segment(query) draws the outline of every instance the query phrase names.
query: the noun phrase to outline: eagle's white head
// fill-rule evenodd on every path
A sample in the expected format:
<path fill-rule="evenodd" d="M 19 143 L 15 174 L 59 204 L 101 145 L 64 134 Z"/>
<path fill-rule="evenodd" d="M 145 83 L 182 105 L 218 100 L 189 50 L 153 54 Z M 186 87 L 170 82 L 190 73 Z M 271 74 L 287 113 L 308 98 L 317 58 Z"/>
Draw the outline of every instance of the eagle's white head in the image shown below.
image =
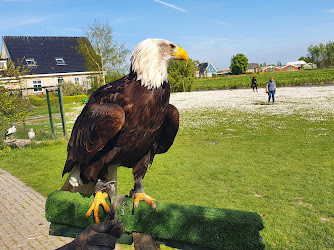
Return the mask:
<path fill-rule="evenodd" d="M 138 44 L 135 48 L 131 58 L 131 70 L 137 74 L 137 80 L 140 80 L 142 85 L 151 89 L 158 88 L 162 85 L 164 81 L 168 81 L 168 77 L 167 68 L 172 61 L 176 59 L 185 60 L 188 62 L 188 56 L 186 51 L 180 47 L 169 41 L 161 39 L 146 39 Z"/>

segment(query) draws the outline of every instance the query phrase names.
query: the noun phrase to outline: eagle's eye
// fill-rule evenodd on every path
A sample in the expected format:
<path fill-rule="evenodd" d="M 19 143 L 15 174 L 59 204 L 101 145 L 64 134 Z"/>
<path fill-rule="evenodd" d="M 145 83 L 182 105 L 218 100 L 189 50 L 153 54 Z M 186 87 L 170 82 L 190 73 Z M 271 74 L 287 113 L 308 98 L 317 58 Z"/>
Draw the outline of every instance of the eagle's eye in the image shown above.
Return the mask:
<path fill-rule="evenodd" d="M 175 49 L 176 46 L 172 44 L 169 45 L 170 49 Z"/>

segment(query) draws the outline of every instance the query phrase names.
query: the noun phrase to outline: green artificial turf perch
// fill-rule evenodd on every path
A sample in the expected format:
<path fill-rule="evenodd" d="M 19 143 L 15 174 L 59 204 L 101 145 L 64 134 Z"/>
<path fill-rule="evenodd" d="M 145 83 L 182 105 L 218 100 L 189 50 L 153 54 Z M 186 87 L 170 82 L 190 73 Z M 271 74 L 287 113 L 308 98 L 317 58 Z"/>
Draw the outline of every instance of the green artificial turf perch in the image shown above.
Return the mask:
<path fill-rule="evenodd" d="M 178 204 L 161 201 L 156 201 L 157 207 L 156 212 L 154 215 L 150 206 L 143 201 L 137 208 L 134 215 L 132 215 L 133 198 L 125 197 L 118 209 L 118 213 L 119 221 L 125 221 L 125 231 L 129 233 L 134 232 L 151 234 L 156 239 L 170 240 L 187 243 L 209 248 L 232 249 L 264 249 L 259 232 L 263 228 L 263 223 L 261 217 L 255 213 L 243 211 Z M 73 227 L 85 228 L 95 223 L 93 217 L 86 219 L 85 215 L 93 200 L 94 196 L 68 192 L 64 191 L 55 191 L 49 195 L 46 204 L 46 217 L 48 221 L 56 224 L 67 225 Z M 100 206 L 99 214 L 102 222 L 106 216 Z"/>

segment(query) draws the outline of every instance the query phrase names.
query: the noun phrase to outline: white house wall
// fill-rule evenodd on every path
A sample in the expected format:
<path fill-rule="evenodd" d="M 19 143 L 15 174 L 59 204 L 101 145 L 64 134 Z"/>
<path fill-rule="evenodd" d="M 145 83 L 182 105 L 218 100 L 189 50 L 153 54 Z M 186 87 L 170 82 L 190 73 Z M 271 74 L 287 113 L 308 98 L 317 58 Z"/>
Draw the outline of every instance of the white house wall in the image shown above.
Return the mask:
<path fill-rule="evenodd" d="M 74 74 L 76 75 L 56 76 L 43 76 L 31 77 L 23 79 L 21 85 L 21 88 L 30 88 L 34 87 L 34 81 L 41 81 L 41 85 L 42 87 L 51 86 L 57 86 L 58 84 L 58 77 L 62 77 L 64 81 L 69 82 L 69 81 L 75 83 L 75 78 L 79 78 L 79 82 L 78 84 L 83 87 L 83 89 L 87 90 L 87 83 L 88 79 L 87 78 L 93 76 L 91 75 L 84 75 Z M 30 89 L 26 90 L 23 90 L 22 93 L 24 95 L 45 94 L 45 89 L 42 89 L 42 91 L 34 91 L 34 89 Z M 15 88 L 20 88 L 20 86 L 17 85 L 19 84 L 15 84 Z"/>
<path fill-rule="evenodd" d="M 4 41 L 2 39 L 1 57 L 1 58 L 5 59 L 9 58 L 10 55 L 9 54 L 6 46 L 5 45 Z"/>

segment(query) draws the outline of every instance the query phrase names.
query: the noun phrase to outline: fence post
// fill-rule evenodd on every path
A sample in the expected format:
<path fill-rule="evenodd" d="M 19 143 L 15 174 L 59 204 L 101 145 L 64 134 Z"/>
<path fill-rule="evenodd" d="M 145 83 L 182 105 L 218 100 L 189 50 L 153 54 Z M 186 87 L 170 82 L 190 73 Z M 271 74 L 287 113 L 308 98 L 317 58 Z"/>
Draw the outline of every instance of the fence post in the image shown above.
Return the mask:
<path fill-rule="evenodd" d="M 59 84 L 58 89 L 58 94 L 60 109 L 61 118 L 62 122 L 63 134 L 66 139 L 67 140 L 68 140 L 66 124 L 65 115 L 64 106 L 63 95 L 62 88 Z"/>
<path fill-rule="evenodd" d="M 55 140 L 55 136 L 53 124 L 51 111 L 51 107 L 49 97 L 49 92 L 47 88 L 46 91 L 47 101 L 48 107 L 49 117 L 51 130 L 52 134 L 52 139 Z"/>

